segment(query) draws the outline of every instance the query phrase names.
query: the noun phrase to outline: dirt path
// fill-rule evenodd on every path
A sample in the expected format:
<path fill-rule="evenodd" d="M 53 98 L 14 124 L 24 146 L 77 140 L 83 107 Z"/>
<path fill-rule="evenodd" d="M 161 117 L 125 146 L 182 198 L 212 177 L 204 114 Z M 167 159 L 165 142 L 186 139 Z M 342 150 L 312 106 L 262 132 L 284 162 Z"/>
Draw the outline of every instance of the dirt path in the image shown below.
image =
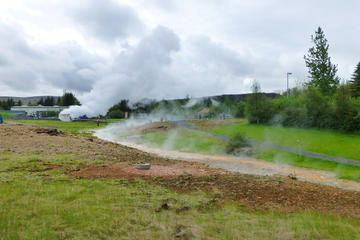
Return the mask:
<path fill-rule="evenodd" d="M 117 138 L 116 135 L 110 133 L 105 130 L 99 130 L 94 134 L 98 137 L 104 140 L 115 142 L 120 144 L 140 150 L 144 152 L 154 154 L 158 156 L 171 159 L 198 162 L 204 163 L 213 168 L 220 168 L 234 172 L 244 173 L 245 174 L 268 175 L 272 176 L 276 175 L 287 176 L 294 176 L 299 180 L 339 187 L 339 188 L 351 190 L 360 191 L 360 183 L 354 181 L 338 179 L 334 173 L 326 171 L 323 171 L 272 163 L 248 157 L 235 157 L 223 155 L 207 155 L 196 153 L 181 152 L 150 147 L 142 144 L 134 143 L 132 138 Z"/>
<path fill-rule="evenodd" d="M 329 156 L 322 154 L 306 151 L 303 150 L 290 147 L 278 145 L 276 144 L 265 142 L 253 140 L 249 140 L 250 144 L 254 146 L 260 146 L 274 148 L 294 153 L 309 157 L 316 158 L 339 163 L 360 166 L 360 161 L 336 157 Z M 191 130 L 199 131 L 219 138 L 225 142 L 229 141 L 229 137 L 227 136 L 211 133 L 211 132 L 203 130 L 187 122 L 188 121 L 174 121 L 170 123 L 174 125 L 182 127 L 187 128 Z"/>

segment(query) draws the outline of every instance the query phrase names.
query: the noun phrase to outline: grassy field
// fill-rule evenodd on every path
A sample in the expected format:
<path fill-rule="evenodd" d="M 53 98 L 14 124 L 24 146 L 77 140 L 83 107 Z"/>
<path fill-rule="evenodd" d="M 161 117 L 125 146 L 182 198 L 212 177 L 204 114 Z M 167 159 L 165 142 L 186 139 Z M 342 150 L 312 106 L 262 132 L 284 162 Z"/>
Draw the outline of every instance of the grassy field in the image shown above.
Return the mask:
<path fill-rule="evenodd" d="M 4 118 L 2 119 L 7 119 L 12 117 L 14 115 L 10 113 L 0 112 L 0 115 Z"/>
<path fill-rule="evenodd" d="M 151 184 L 139 179 L 132 181 L 124 179 L 81 179 L 67 175 L 68 171 L 77 170 L 79 166 L 113 164 L 106 158 L 91 160 L 71 154 L 58 152 L 51 154 L 42 154 L 41 151 L 21 153 L 15 153 L 11 150 L 0 152 L 0 239 L 168 239 L 200 239 L 360 239 L 360 222 L 349 218 L 325 215 L 311 212 L 281 213 L 270 211 L 258 211 L 250 210 L 236 202 L 228 201 L 219 204 L 211 202 L 217 192 L 204 192 L 200 190 L 186 193 L 174 191 L 156 184 Z M 174 146 L 187 151 L 200 150 L 206 153 L 217 153 L 223 151 L 223 145 L 219 140 L 197 132 L 184 129 L 170 134 L 175 136 Z M 31 122 L 27 121 L 23 123 L 56 127 L 66 132 L 77 133 L 94 128 L 96 124 L 85 122 L 73 122 L 41 121 Z M 147 139 L 155 144 L 166 145 L 169 134 L 164 133 L 152 133 L 147 135 Z M 161 209 L 161 204 L 171 201 L 170 209 Z M 50 165 L 59 165 L 63 168 L 48 171 Z M 181 213 L 176 210 L 185 208 L 190 209 Z"/>
<path fill-rule="evenodd" d="M 250 138 L 254 140 L 258 140 L 285 146 L 302 149 L 307 151 L 314 152 L 336 157 L 340 157 L 357 160 L 360 160 L 360 134 L 347 134 L 329 130 L 307 129 L 292 128 L 261 125 L 253 125 L 245 123 L 243 124 L 221 126 L 211 130 L 211 132 L 228 136 L 232 136 L 239 132 L 245 133 Z"/>
<path fill-rule="evenodd" d="M 326 130 L 290 128 L 286 128 L 274 126 L 258 125 L 250 125 L 245 122 L 241 124 L 224 125 L 213 128 L 207 127 L 207 130 L 217 134 L 233 137 L 237 133 L 243 133 L 251 139 L 300 149 L 332 156 L 347 158 L 356 160 L 360 160 L 360 134 L 346 134 L 338 132 Z M 330 171 L 335 172 L 339 178 L 355 180 L 360 182 L 360 167 L 337 163 L 304 156 L 282 150 L 270 148 L 259 148 L 255 157 L 272 162 L 289 164 L 291 165 Z M 200 127 L 204 125 L 200 120 L 196 125 Z M 208 122 L 206 125 L 209 126 Z"/>
<path fill-rule="evenodd" d="M 167 131 L 149 133 L 145 134 L 145 144 L 155 147 L 161 147 L 170 150 L 174 150 L 186 152 L 197 152 L 205 154 L 225 154 L 225 145 L 222 141 L 215 137 L 209 136 L 208 134 L 194 131 L 183 128 Z"/>
<path fill-rule="evenodd" d="M 139 239 L 173 239 L 178 233 L 179 239 L 339 239 L 360 239 L 360 222 L 346 218 L 327 216 L 309 212 L 302 212 L 290 214 L 282 214 L 271 211 L 250 211 L 235 202 L 226 202 L 221 205 L 209 204 L 214 196 L 210 193 L 198 191 L 187 193 L 179 193 L 154 184 L 149 184 L 141 180 L 129 181 L 125 179 L 79 179 L 65 175 L 70 169 L 74 169 L 80 164 L 91 164 L 85 159 L 79 159 L 75 156 L 60 154 L 49 155 L 29 154 L 15 154 L 11 152 L 0 152 L 0 239 Z M 62 164 L 66 169 L 46 171 L 47 164 Z M 171 208 L 167 210 L 159 210 L 161 205 L 170 199 L 171 203 Z M 180 209 L 188 207 L 188 211 L 177 213 L 176 209 Z M 97 161 L 99 165 L 108 163 L 105 161 Z"/>
<path fill-rule="evenodd" d="M 322 142 L 317 137 L 319 131 L 321 133 L 319 137 L 322 141 L 327 141 L 324 139 L 329 139 L 330 144 L 336 145 L 337 136 L 345 142 L 351 142 L 350 138 L 356 138 L 357 135 L 348 136 L 345 134 L 329 131 L 296 129 L 265 126 L 262 125 L 258 126 L 250 125 L 245 122 L 244 124 L 229 125 L 213 128 L 202 128 L 209 131 L 228 136 L 233 136 L 239 132 L 245 133 L 249 138 L 273 143 L 296 148 L 295 144 L 290 144 L 286 145 L 287 141 L 284 139 L 289 139 L 289 143 L 299 140 L 302 141 Z M 166 149 L 187 152 L 194 152 L 206 154 L 225 154 L 225 148 L 226 144 L 219 139 L 208 134 L 188 129 L 181 128 L 176 130 L 158 132 L 145 134 L 145 143 L 150 146 L 159 147 Z M 277 149 L 263 147 L 257 149 L 254 157 L 271 162 L 285 164 L 302 167 L 335 172 L 338 178 L 360 181 L 360 167 L 344 164 L 308 157 Z M 301 148 L 305 150 L 327 154 L 326 151 L 322 152 L 316 151 L 312 145 L 305 144 L 312 148 Z M 296 132 L 300 132 L 299 138 L 295 139 Z M 205 126 L 211 126 L 208 121 Z M 354 152 L 360 151 L 354 147 Z M 331 150 L 323 145 L 323 149 L 327 149 Z M 273 138 L 263 136 L 270 136 L 270 133 Z M 202 123 L 208 120 L 201 120 Z M 196 124 L 201 128 L 201 124 Z M 341 149 L 338 145 L 337 149 Z M 333 134 L 333 137 L 328 137 Z M 344 156 L 339 154 L 337 156 Z M 359 135 L 357 139 L 360 139 Z"/>

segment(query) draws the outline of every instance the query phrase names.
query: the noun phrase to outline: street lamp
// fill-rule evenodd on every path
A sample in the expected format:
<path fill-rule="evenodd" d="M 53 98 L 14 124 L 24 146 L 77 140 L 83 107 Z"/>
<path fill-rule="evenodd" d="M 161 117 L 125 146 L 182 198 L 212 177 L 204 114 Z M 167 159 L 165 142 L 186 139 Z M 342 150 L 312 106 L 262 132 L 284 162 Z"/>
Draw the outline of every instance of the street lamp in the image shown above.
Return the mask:
<path fill-rule="evenodd" d="M 289 75 L 293 74 L 289 72 L 287 72 L 287 96 L 289 96 Z"/>

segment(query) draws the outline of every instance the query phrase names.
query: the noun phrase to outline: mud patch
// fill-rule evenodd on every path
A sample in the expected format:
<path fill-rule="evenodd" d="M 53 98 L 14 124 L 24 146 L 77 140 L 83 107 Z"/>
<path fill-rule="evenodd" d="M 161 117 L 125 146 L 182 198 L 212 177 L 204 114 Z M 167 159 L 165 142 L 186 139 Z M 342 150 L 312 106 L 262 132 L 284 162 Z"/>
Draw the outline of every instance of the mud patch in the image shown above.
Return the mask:
<path fill-rule="evenodd" d="M 162 131 L 167 131 L 173 128 L 175 128 L 168 122 L 154 122 L 156 123 L 151 123 L 144 126 L 138 128 L 139 131 L 143 133 L 157 132 Z"/>
<path fill-rule="evenodd" d="M 62 131 L 58 131 L 55 127 L 55 129 L 47 128 L 38 128 L 40 129 L 36 129 L 35 132 L 38 134 L 47 134 L 51 136 L 57 136 L 63 134 L 63 132 Z"/>
<path fill-rule="evenodd" d="M 71 172 L 70 175 L 74 176 L 83 177 L 96 177 L 119 178 L 130 178 L 146 176 L 157 177 L 175 177 L 183 175 L 199 176 L 206 176 L 210 175 L 214 171 L 210 171 L 203 169 L 187 167 L 174 166 L 170 166 L 152 165 L 150 169 L 146 170 L 136 169 L 135 166 L 126 166 L 117 164 L 110 166 L 94 166 L 83 169 L 83 170 Z"/>
<path fill-rule="evenodd" d="M 59 165 L 53 165 L 49 166 L 49 167 L 45 169 L 45 171 L 58 170 L 63 169 L 66 167 Z"/>

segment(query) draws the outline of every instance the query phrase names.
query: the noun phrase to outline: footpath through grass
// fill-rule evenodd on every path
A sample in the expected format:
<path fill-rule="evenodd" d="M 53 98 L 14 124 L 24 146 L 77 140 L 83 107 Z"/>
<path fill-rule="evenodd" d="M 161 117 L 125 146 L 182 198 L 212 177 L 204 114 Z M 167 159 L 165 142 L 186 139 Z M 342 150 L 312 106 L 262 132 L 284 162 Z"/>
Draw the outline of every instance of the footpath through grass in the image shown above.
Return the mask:
<path fill-rule="evenodd" d="M 347 134 L 328 130 L 308 129 L 289 128 L 273 126 L 259 125 L 253 125 L 246 123 L 231 125 L 225 125 L 218 127 L 205 129 L 214 133 L 232 137 L 238 133 L 243 133 L 251 139 L 301 149 L 307 151 L 324 154 L 330 156 L 346 158 L 360 161 L 360 134 Z M 353 180 L 360 181 L 360 167 L 307 157 L 294 153 L 272 148 L 263 147 L 258 149 L 256 157 L 265 160 L 278 163 L 284 163 L 297 166 L 330 171 L 335 172 L 339 178 L 349 179 Z M 202 127 L 201 121 L 195 125 Z"/>
<path fill-rule="evenodd" d="M 215 133 L 231 137 L 238 133 L 244 133 L 251 139 L 261 141 L 297 148 L 301 148 L 303 150 L 321 153 L 331 156 L 346 157 L 355 156 L 359 149 L 354 146 L 351 150 L 346 145 L 342 149 L 341 145 L 353 144 L 351 140 L 358 142 L 360 147 L 360 135 L 353 134 L 349 135 L 331 131 L 307 129 L 285 128 L 260 125 L 252 125 L 245 123 L 219 126 L 211 128 L 210 120 L 202 120 L 200 121 L 192 121 L 191 123 L 205 130 Z M 164 149 L 207 154 L 225 154 L 226 144 L 216 137 L 200 132 L 183 128 L 179 128 L 174 130 L 149 133 L 144 135 L 145 143 L 150 146 L 164 148 Z M 294 153 L 272 148 L 264 147 L 260 147 L 256 149 L 254 157 L 265 160 L 270 162 L 279 163 L 334 172 L 338 178 L 360 181 L 360 167 L 351 165 L 344 164 L 308 157 Z M 330 153 L 335 153 L 332 146 L 340 151 L 333 155 Z M 317 152 L 316 145 L 320 146 Z M 312 142 L 315 146 L 311 145 Z"/>
<path fill-rule="evenodd" d="M 360 239 L 360 222 L 341 217 L 329 216 L 308 212 L 303 212 L 291 214 L 282 214 L 270 211 L 250 211 L 235 202 L 226 202 L 220 205 L 211 203 L 215 193 L 207 193 L 200 191 L 185 193 L 179 193 L 157 185 L 147 183 L 141 180 L 129 181 L 125 179 L 78 179 L 65 174 L 72 169 L 76 169 L 79 164 L 95 164 L 85 159 L 79 159 L 75 156 L 67 154 L 40 155 L 35 153 L 23 154 L 18 154 L 10 152 L 0 152 L 0 239 L 165 239 L 309 239 Z M 45 170 L 51 164 L 63 165 L 63 169 L 51 170 Z M 170 202 L 170 209 L 160 208 L 164 202 Z M 106 160 L 99 160 L 96 164 L 107 164 Z M 180 212 L 176 209 L 189 209 Z"/>

